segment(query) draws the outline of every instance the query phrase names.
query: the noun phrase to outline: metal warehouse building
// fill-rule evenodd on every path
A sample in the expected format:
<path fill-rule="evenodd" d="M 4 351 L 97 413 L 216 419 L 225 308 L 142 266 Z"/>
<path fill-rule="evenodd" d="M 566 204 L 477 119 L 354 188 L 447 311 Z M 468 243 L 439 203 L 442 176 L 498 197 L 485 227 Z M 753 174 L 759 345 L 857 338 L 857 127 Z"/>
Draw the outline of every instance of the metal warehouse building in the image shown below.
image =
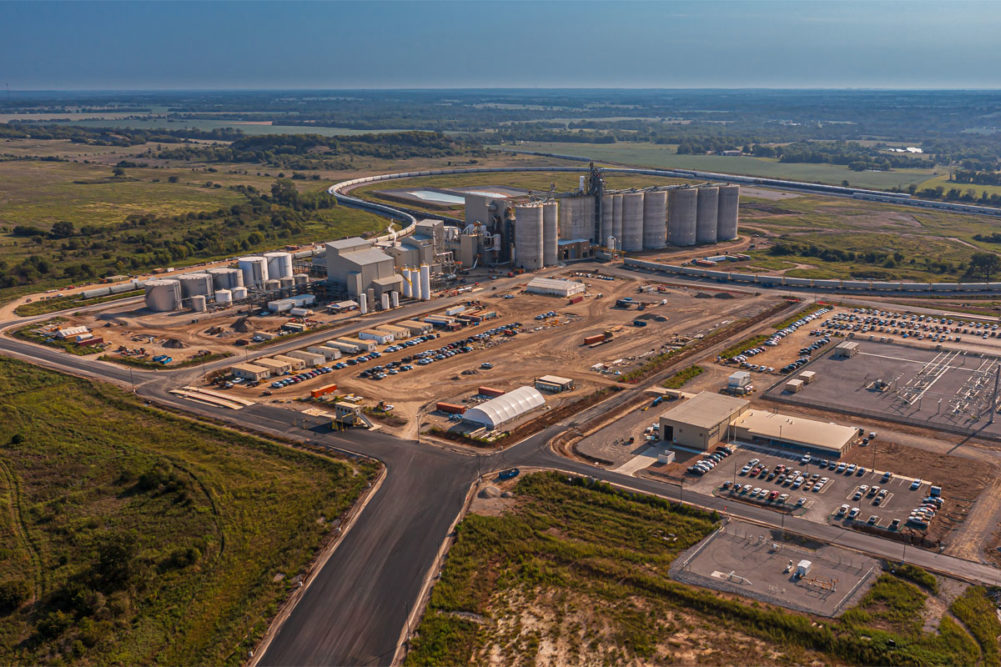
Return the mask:
<path fill-rule="evenodd" d="M 747 410 L 732 424 L 737 438 L 748 442 L 775 445 L 794 449 L 826 454 L 840 457 L 854 442 L 858 434 L 856 428 L 760 410 Z"/>
<path fill-rule="evenodd" d="M 534 383 L 536 389 L 552 393 L 557 393 L 574 389 L 575 385 L 574 379 L 551 375 L 546 375 L 536 379 Z"/>
<path fill-rule="evenodd" d="M 535 409 L 545 406 L 545 400 L 541 393 L 533 387 L 522 386 L 468 410 L 463 415 L 463 421 L 494 429 L 515 419 Z"/>
<path fill-rule="evenodd" d="M 241 378 L 251 381 L 260 381 L 269 377 L 271 370 L 254 364 L 246 363 L 236 364 L 230 367 L 230 372 L 234 377 Z"/>
<path fill-rule="evenodd" d="M 528 284 L 526 288 L 526 292 L 538 294 L 567 297 L 585 292 L 585 285 L 580 282 L 560 279 L 538 278 L 533 278 Z"/>

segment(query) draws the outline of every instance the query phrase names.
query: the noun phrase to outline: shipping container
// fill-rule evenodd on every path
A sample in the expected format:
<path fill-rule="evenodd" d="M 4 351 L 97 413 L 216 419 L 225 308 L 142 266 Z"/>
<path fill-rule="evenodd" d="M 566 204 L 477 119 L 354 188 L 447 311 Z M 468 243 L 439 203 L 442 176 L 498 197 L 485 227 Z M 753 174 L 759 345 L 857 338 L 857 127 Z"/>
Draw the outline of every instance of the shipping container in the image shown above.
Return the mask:
<path fill-rule="evenodd" d="M 603 334 L 595 334 L 584 338 L 583 343 L 585 345 L 591 345 L 597 343 L 603 342 L 606 340 L 606 336 Z"/>
<path fill-rule="evenodd" d="M 102 337 L 92 337 L 81 340 L 78 340 L 76 344 L 79 346 L 93 346 L 102 344 L 104 342 Z"/>
<path fill-rule="evenodd" d="M 324 395 L 329 394 L 336 392 L 338 387 L 337 384 L 332 384 L 311 390 L 310 394 L 313 399 L 317 398 Z"/>
<path fill-rule="evenodd" d="M 437 402 L 436 407 L 436 411 L 452 414 L 462 414 L 465 412 L 466 408 L 460 405 L 447 403 L 448 402 Z"/>
<path fill-rule="evenodd" d="M 573 305 L 574 304 L 579 303 L 583 300 L 583 296 L 581 295 L 577 295 L 572 297 L 569 299 L 569 305 Z"/>
<path fill-rule="evenodd" d="M 480 395 L 494 397 L 500 396 L 507 392 L 496 388 L 484 386 L 480 386 L 478 389 L 478 394 Z"/>

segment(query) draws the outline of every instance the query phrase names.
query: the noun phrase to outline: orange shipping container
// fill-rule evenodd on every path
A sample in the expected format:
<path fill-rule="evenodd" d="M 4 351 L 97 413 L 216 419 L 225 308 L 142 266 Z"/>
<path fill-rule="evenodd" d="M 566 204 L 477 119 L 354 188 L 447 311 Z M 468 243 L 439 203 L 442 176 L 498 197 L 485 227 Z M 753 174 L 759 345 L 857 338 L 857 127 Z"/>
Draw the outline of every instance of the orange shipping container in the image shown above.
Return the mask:
<path fill-rule="evenodd" d="M 465 412 L 466 408 L 460 405 L 452 404 L 445 402 L 438 402 L 436 406 L 436 410 L 442 412 L 454 414 L 461 414 Z"/>
<path fill-rule="evenodd" d="M 484 386 L 478 387 L 478 394 L 486 396 L 496 397 L 502 395 L 507 392 L 495 388 Z"/>
<path fill-rule="evenodd" d="M 596 334 L 584 338 L 583 345 L 590 345 L 596 343 L 603 342 L 607 337 L 603 334 Z"/>
<path fill-rule="evenodd" d="M 321 396 L 335 392 L 338 388 L 336 384 L 332 384 L 311 390 L 311 398 L 317 398 Z"/>

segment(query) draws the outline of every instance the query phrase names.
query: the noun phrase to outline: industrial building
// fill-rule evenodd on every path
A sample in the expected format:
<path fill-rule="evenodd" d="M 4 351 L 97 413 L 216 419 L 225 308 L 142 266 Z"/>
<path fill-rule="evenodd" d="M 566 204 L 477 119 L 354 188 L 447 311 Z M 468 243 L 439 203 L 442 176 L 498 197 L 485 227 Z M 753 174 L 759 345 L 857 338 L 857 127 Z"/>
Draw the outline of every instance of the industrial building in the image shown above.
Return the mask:
<path fill-rule="evenodd" d="M 256 365 L 268 369 L 272 375 L 282 375 L 291 371 L 291 366 L 289 362 L 280 360 L 276 358 L 262 358 L 255 360 L 254 365 Z"/>
<path fill-rule="evenodd" d="M 230 372 L 234 377 L 243 379 L 254 382 L 259 382 L 267 378 L 271 375 L 272 370 L 260 365 L 248 363 L 239 363 L 230 367 Z"/>
<path fill-rule="evenodd" d="M 568 297 L 578 294 L 584 293 L 586 288 L 582 282 L 560 279 L 538 278 L 533 278 L 526 287 L 526 291 L 530 293 L 553 296 Z"/>
<path fill-rule="evenodd" d="M 702 392 L 665 412 L 659 418 L 661 440 L 699 451 L 707 451 L 719 442 L 729 439 L 788 448 L 800 451 L 821 453 L 838 457 L 854 442 L 858 432 L 854 428 L 766 411 L 750 409 L 748 400 L 707 392 Z"/>
<path fill-rule="evenodd" d="M 523 386 L 466 410 L 462 421 L 494 430 L 534 410 L 545 406 L 545 400 L 541 393 L 533 387 Z"/>
<path fill-rule="evenodd" d="M 395 262 L 393 257 L 376 248 L 368 241 L 358 238 L 353 238 L 326 243 L 325 259 L 328 282 L 343 289 L 348 296 L 356 298 L 372 293 L 376 298 L 385 293 L 402 290 L 403 279 L 395 270 Z"/>
<path fill-rule="evenodd" d="M 536 379 L 534 383 L 535 388 L 541 391 L 552 393 L 559 393 L 565 391 L 570 391 L 574 389 L 575 383 L 574 379 L 551 375 L 546 375 Z"/>

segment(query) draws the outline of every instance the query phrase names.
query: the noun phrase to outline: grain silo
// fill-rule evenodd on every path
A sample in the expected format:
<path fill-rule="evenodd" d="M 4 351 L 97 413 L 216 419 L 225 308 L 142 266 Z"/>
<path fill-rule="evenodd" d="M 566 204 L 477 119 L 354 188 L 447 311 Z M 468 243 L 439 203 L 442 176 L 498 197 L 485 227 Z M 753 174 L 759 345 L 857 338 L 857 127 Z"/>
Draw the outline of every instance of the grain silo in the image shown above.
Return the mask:
<path fill-rule="evenodd" d="M 666 236 L 667 201 L 667 192 L 662 190 L 646 191 L 644 198 L 643 229 L 643 249 L 660 249 L 665 246 Z"/>
<path fill-rule="evenodd" d="M 573 232 L 574 227 L 572 198 L 565 198 L 560 200 L 561 204 L 558 209 L 558 237 L 561 239 L 574 239 Z"/>
<path fill-rule="evenodd" d="M 559 204 L 555 201 L 548 201 L 542 204 L 542 214 L 543 248 L 542 253 L 544 266 L 552 266 L 558 264 L 558 226 Z"/>
<path fill-rule="evenodd" d="M 213 294 L 213 286 L 212 277 L 206 273 L 189 273 L 180 275 L 177 278 L 180 283 L 182 298 L 187 299 L 197 295 L 206 296 Z"/>
<path fill-rule="evenodd" d="M 191 309 L 196 312 L 203 312 L 207 309 L 206 298 L 204 295 L 193 295 L 190 299 Z"/>
<path fill-rule="evenodd" d="M 719 195 L 717 229 L 717 241 L 729 241 L 738 237 L 739 185 L 730 184 L 719 187 Z"/>
<path fill-rule="evenodd" d="M 145 282 L 145 305 L 150 310 L 158 312 L 168 312 L 180 309 L 182 296 L 180 282 L 175 279 L 152 279 Z"/>
<path fill-rule="evenodd" d="M 683 188 L 676 188 L 669 191 L 668 221 L 668 237 L 670 245 L 679 246 L 694 246 L 696 241 L 697 205 L 697 190 L 685 187 Z"/>
<path fill-rule="evenodd" d="M 246 256 L 238 259 L 238 266 L 243 275 L 243 282 L 244 286 L 250 289 L 261 289 L 269 278 L 268 271 L 268 261 L 264 257 L 256 256 Z"/>
<path fill-rule="evenodd" d="M 623 201 L 622 209 L 623 213 L 623 225 L 621 245 L 622 249 L 627 252 L 641 251 L 643 247 L 643 228 L 644 192 L 631 192 L 622 195 Z"/>
<path fill-rule="evenodd" d="M 600 245 L 607 245 L 607 239 L 613 235 L 614 215 L 613 194 L 602 195 L 601 218 L 599 233 L 599 238 L 595 241 Z"/>
<path fill-rule="evenodd" d="M 696 243 L 715 243 L 717 239 L 717 218 L 718 212 L 719 190 L 718 186 L 706 186 L 698 188 L 697 207 Z"/>
<path fill-rule="evenodd" d="M 267 260 L 268 274 L 268 278 L 273 279 L 280 280 L 284 278 L 292 278 L 293 272 L 292 255 L 287 252 L 276 251 L 266 253 L 262 256 Z"/>
<path fill-rule="evenodd" d="M 621 247 L 621 242 L 623 231 L 623 198 L 621 194 L 612 195 L 613 199 L 613 225 L 611 233 L 615 238 L 619 247 Z"/>
<path fill-rule="evenodd" d="M 595 198 L 592 196 L 584 196 L 573 198 L 575 208 L 573 222 L 573 238 L 579 240 L 589 240 L 594 241 L 595 231 Z"/>
<path fill-rule="evenodd" d="M 541 204 L 535 203 L 515 205 L 515 227 L 514 232 L 515 264 L 527 270 L 535 270 L 543 268 L 543 209 Z"/>
<path fill-rule="evenodd" d="M 231 290 L 225 289 L 220 290 L 216 290 L 214 296 L 216 303 L 221 306 L 227 306 L 231 304 L 233 300 L 233 294 Z"/>

